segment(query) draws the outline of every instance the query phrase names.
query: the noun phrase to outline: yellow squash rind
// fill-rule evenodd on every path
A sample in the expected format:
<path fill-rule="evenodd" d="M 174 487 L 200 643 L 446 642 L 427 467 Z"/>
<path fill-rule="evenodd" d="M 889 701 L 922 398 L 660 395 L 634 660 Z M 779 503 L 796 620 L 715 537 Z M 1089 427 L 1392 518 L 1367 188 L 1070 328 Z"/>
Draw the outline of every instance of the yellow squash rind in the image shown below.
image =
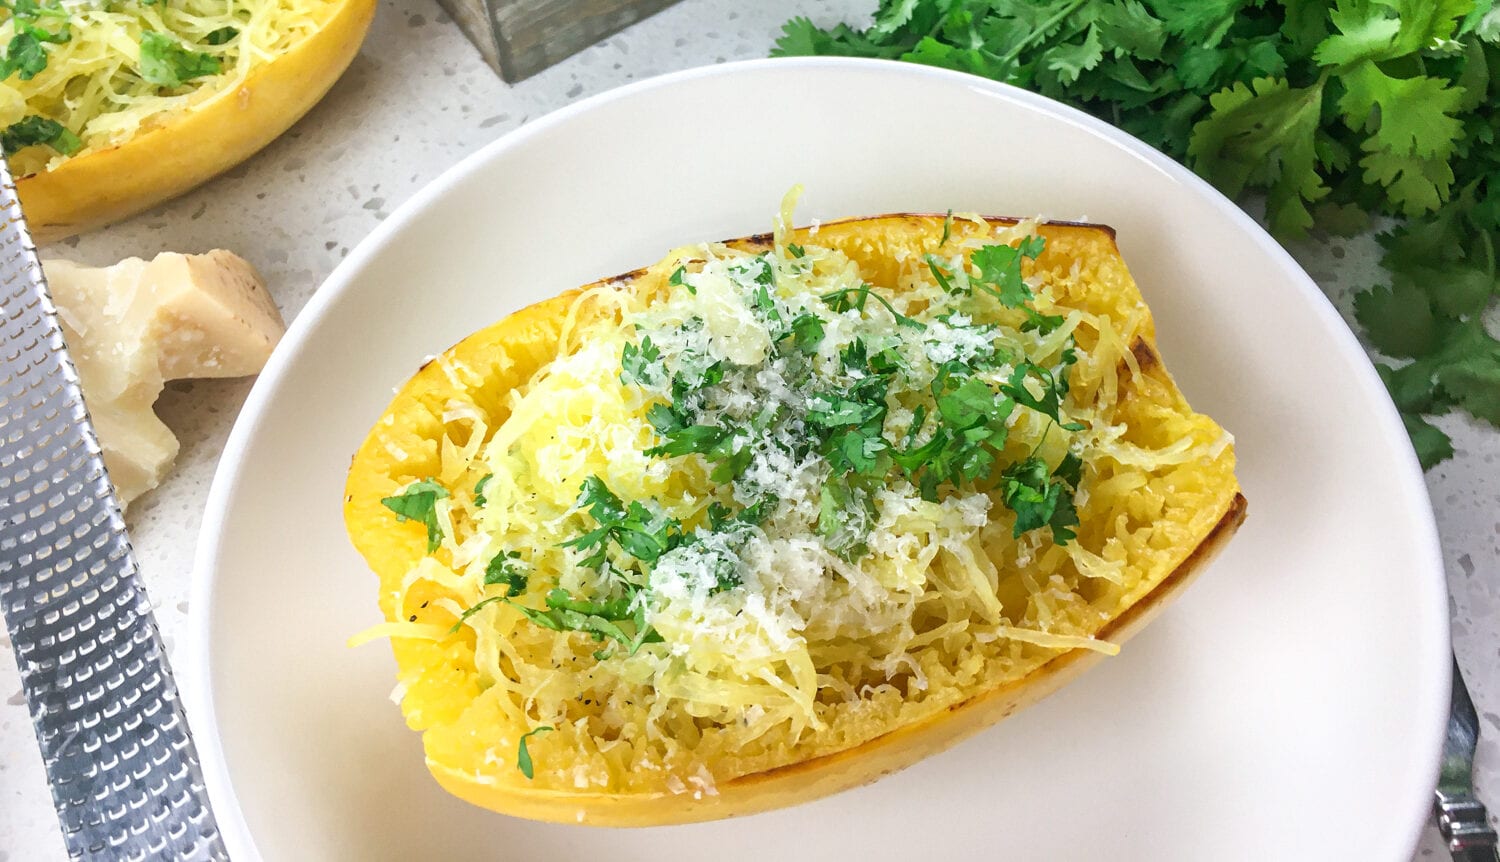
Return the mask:
<path fill-rule="evenodd" d="M 19 178 L 16 187 L 33 237 L 39 243 L 52 242 L 131 216 L 181 194 L 242 162 L 287 130 L 321 99 L 354 58 L 376 10 L 376 0 L 343 0 L 319 30 L 272 61 L 253 67 L 241 84 L 178 114 L 152 121 L 154 126 L 117 146 L 86 152 L 55 167 Z"/>
<path fill-rule="evenodd" d="M 969 696 L 945 710 L 854 747 L 762 772 L 718 782 L 714 793 L 614 793 L 541 789 L 519 778 L 499 780 L 447 763 L 427 733 L 428 769 L 445 789 L 466 801 L 497 812 L 539 820 L 606 826 L 666 825 L 739 816 L 795 804 L 868 783 L 943 750 L 1053 692 L 1099 659 L 1098 651 L 1075 649 L 1060 653 L 1026 678 Z M 579 292 L 603 283 L 629 288 L 641 270 L 586 286 L 524 309 L 470 336 L 425 366 L 402 388 L 354 457 L 346 489 L 345 518 L 352 541 L 381 580 L 381 609 L 387 621 L 400 619 L 392 599 L 407 572 L 426 554 L 426 529 L 416 522 L 396 524 L 380 499 L 437 472 L 445 406 L 453 399 L 470 401 L 486 413 L 492 430 L 505 420 L 504 395 L 556 356 L 564 319 Z M 480 691 L 473 668 L 473 639 L 466 631 L 440 642 L 395 636 L 391 641 L 406 693 L 403 705 L 409 725 L 420 731 L 453 721 Z M 1231 456 L 1220 480 L 1215 510 L 1198 513 L 1205 527 L 1195 543 L 1177 549 L 1176 564 L 1096 634 L 1118 644 L 1132 636 L 1188 585 L 1233 534 L 1245 517 L 1246 502 L 1233 477 Z M 795 232 L 789 241 L 837 248 L 854 260 L 871 282 L 893 284 L 906 251 L 935 243 L 943 216 L 893 215 L 837 222 Z M 1140 305 L 1141 297 L 1122 262 L 1111 229 L 1094 225 L 1044 223 L 1037 230 L 1049 240 L 1038 266 L 1066 269 L 1073 261 L 1102 261 L 1108 289 L 1088 299 L 1124 311 Z M 1149 319 L 1131 350 L 1140 372 L 1134 383 L 1152 400 L 1188 409 L 1157 353 Z M 769 235 L 730 241 L 730 246 L 750 250 L 770 247 Z M 993 218 L 991 224 L 1013 224 L 1016 220 Z"/>

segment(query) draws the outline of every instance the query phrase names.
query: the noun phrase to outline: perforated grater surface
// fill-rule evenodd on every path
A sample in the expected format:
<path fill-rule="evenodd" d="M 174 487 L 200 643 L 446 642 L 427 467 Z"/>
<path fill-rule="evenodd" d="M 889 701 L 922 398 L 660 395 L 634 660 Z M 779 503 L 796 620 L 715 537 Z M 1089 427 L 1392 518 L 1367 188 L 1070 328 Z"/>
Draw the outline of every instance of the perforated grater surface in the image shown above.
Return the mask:
<path fill-rule="evenodd" d="M 0 606 L 9 632 L 69 854 L 77 859 L 227 859 L 209 804 L 191 737 L 93 428 L 89 425 L 75 370 L 66 353 L 59 323 L 22 215 L 9 170 L 0 159 L 0 446 Z"/>

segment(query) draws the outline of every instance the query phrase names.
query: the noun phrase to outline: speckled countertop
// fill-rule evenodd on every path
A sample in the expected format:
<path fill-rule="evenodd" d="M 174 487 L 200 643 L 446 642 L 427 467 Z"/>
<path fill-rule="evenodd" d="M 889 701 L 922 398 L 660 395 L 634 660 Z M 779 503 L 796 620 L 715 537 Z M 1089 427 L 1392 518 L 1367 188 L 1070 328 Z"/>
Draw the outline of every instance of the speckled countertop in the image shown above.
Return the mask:
<path fill-rule="evenodd" d="M 786 18 L 804 13 L 820 23 L 869 15 L 874 0 L 688 0 L 520 84 L 509 87 L 492 74 L 433 0 L 383 0 L 368 40 L 347 74 L 303 122 L 245 165 L 162 209 L 43 252 L 99 265 L 164 251 L 236 250 L 261 269 L 287 319 L 294 317 L 337 262 L 394 208 L 452 164 L 497 137 L 549 111 L 632 80 L 702 64 L 764 56 Z M 1454 437 L 1458 455 L 1427 476 L 1448 563 L 1455 647 L 1481 715 L 1480 791 L 1493 807 L 1500 807 L 1500 432 L 1457 420 L 1441 423 Z M 189 573 L 205 498 L 219 452 L 250 385 L 248 380 L 170 384 L 157 409 L 183 441 L 177 466 L 164 485 L 132 506 L 128 519 L 165 639 L 171 648 L 186 622 Z M 8 642 L 0 633 L 0 862 L 27 862 L 65 858 Z M 1366 239 L 1310 244 L 1293 252 L 1348 316 L 1348 293 L 1373 278 L 1374 243 Z M 1431 829 L 1415 855 L 1447 858 Z"/>

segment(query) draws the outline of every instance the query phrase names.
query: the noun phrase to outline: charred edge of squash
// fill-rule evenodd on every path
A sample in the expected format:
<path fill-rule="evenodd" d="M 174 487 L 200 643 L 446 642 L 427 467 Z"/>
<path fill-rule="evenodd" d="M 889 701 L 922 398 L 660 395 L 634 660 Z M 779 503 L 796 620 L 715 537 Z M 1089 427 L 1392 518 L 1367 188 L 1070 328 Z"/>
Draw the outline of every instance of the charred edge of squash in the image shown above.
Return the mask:
<path fill-rule="evenodd" d="M 854 216 L 818 223 L 819 229 L 868 221 L 888 219 L 927 220 L 946 220 L 951 213 L 911 212 L 894 212 L 871 216 Z M 1116 242 L 1117 234 L 1115 227 L 1099 223 L 1053 219 L 1042 219 L 1039 224 L 1070 228 L 1092 229 L 1106 233 L 1112 242 Z M 747 250 L 754 248 L 768 248 L 774 243 L 774 233 L 762 232 L 722 242 Z M 978 216 L 988 224 L 1014 226 L 1024 219 L 1008 216 Z M 811 225 L 792 230 L 809 230 Z"/>
<path fill-rule="evenodd" d="M 1143 379 L 1154 376 L 1165 378 L 1168 383 L 1174 385 L 1166 371 L 1157 348 L 1143 337 L 1137 336 L 1130 346 L 1129 351 L 1135 359 L 1135 371 L 1132 371 L 1130 364 L 1121 358 L 1116 367 L 1117 378 L 1121 381 L 1118 398 L 1122 401 L 1133 392 Z"/>
<path fill-rule="evenodd" d="M 1130 347 L 1130 351 L 1135 358 L 1139 369 L 1144 374 L 1161 365 L 1161 358 L 1155 347 L 1142 338 L 1138 336 Z"/>
<path fill-rule="evenodd" d="M 622 288 L 627 287 L 636 280 L 647 273 L 650 266 L 633 269 L 627 272 L 599 279 L 590 287 L 605 286 L 612 286 Z"/>
<path fill-rule="evenodd" d="M 895 212 L 866 217 L 848 217 L 820 223 L 821 228 L 869 220 L 895 218 L 922 219 L 936 219 L 943 220 L 949 217 L 952 213 L 914 212 Z M 1112 241 L 1116 240 L 1117 232 L 1114 227 L 1100 223 L 1060 219 L 1040 219 L 1038 224 L 1072 228 L 1094 229 L 1106 233 Z M 978 218 L 992 225 L 1006 225 L 1013 226 L 1025 219 L 1011 216 L 990 216 L 982 215 Z"/>

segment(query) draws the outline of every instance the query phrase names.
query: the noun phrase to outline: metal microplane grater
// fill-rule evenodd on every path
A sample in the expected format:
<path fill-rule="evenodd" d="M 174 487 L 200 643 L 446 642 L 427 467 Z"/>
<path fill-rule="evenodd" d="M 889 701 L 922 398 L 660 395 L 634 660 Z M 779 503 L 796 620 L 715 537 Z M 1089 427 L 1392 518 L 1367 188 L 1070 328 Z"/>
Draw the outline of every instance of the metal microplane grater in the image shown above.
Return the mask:
<path fill-rule="evenodd" d="M 210 807 L 190 734 L 94 430 L 89 423 L 79 386 L 7 166 L 0 160 L 0 600 L 69 854 L 76 859 L 139 860 L 194 860 L 227 859 Z"/>

